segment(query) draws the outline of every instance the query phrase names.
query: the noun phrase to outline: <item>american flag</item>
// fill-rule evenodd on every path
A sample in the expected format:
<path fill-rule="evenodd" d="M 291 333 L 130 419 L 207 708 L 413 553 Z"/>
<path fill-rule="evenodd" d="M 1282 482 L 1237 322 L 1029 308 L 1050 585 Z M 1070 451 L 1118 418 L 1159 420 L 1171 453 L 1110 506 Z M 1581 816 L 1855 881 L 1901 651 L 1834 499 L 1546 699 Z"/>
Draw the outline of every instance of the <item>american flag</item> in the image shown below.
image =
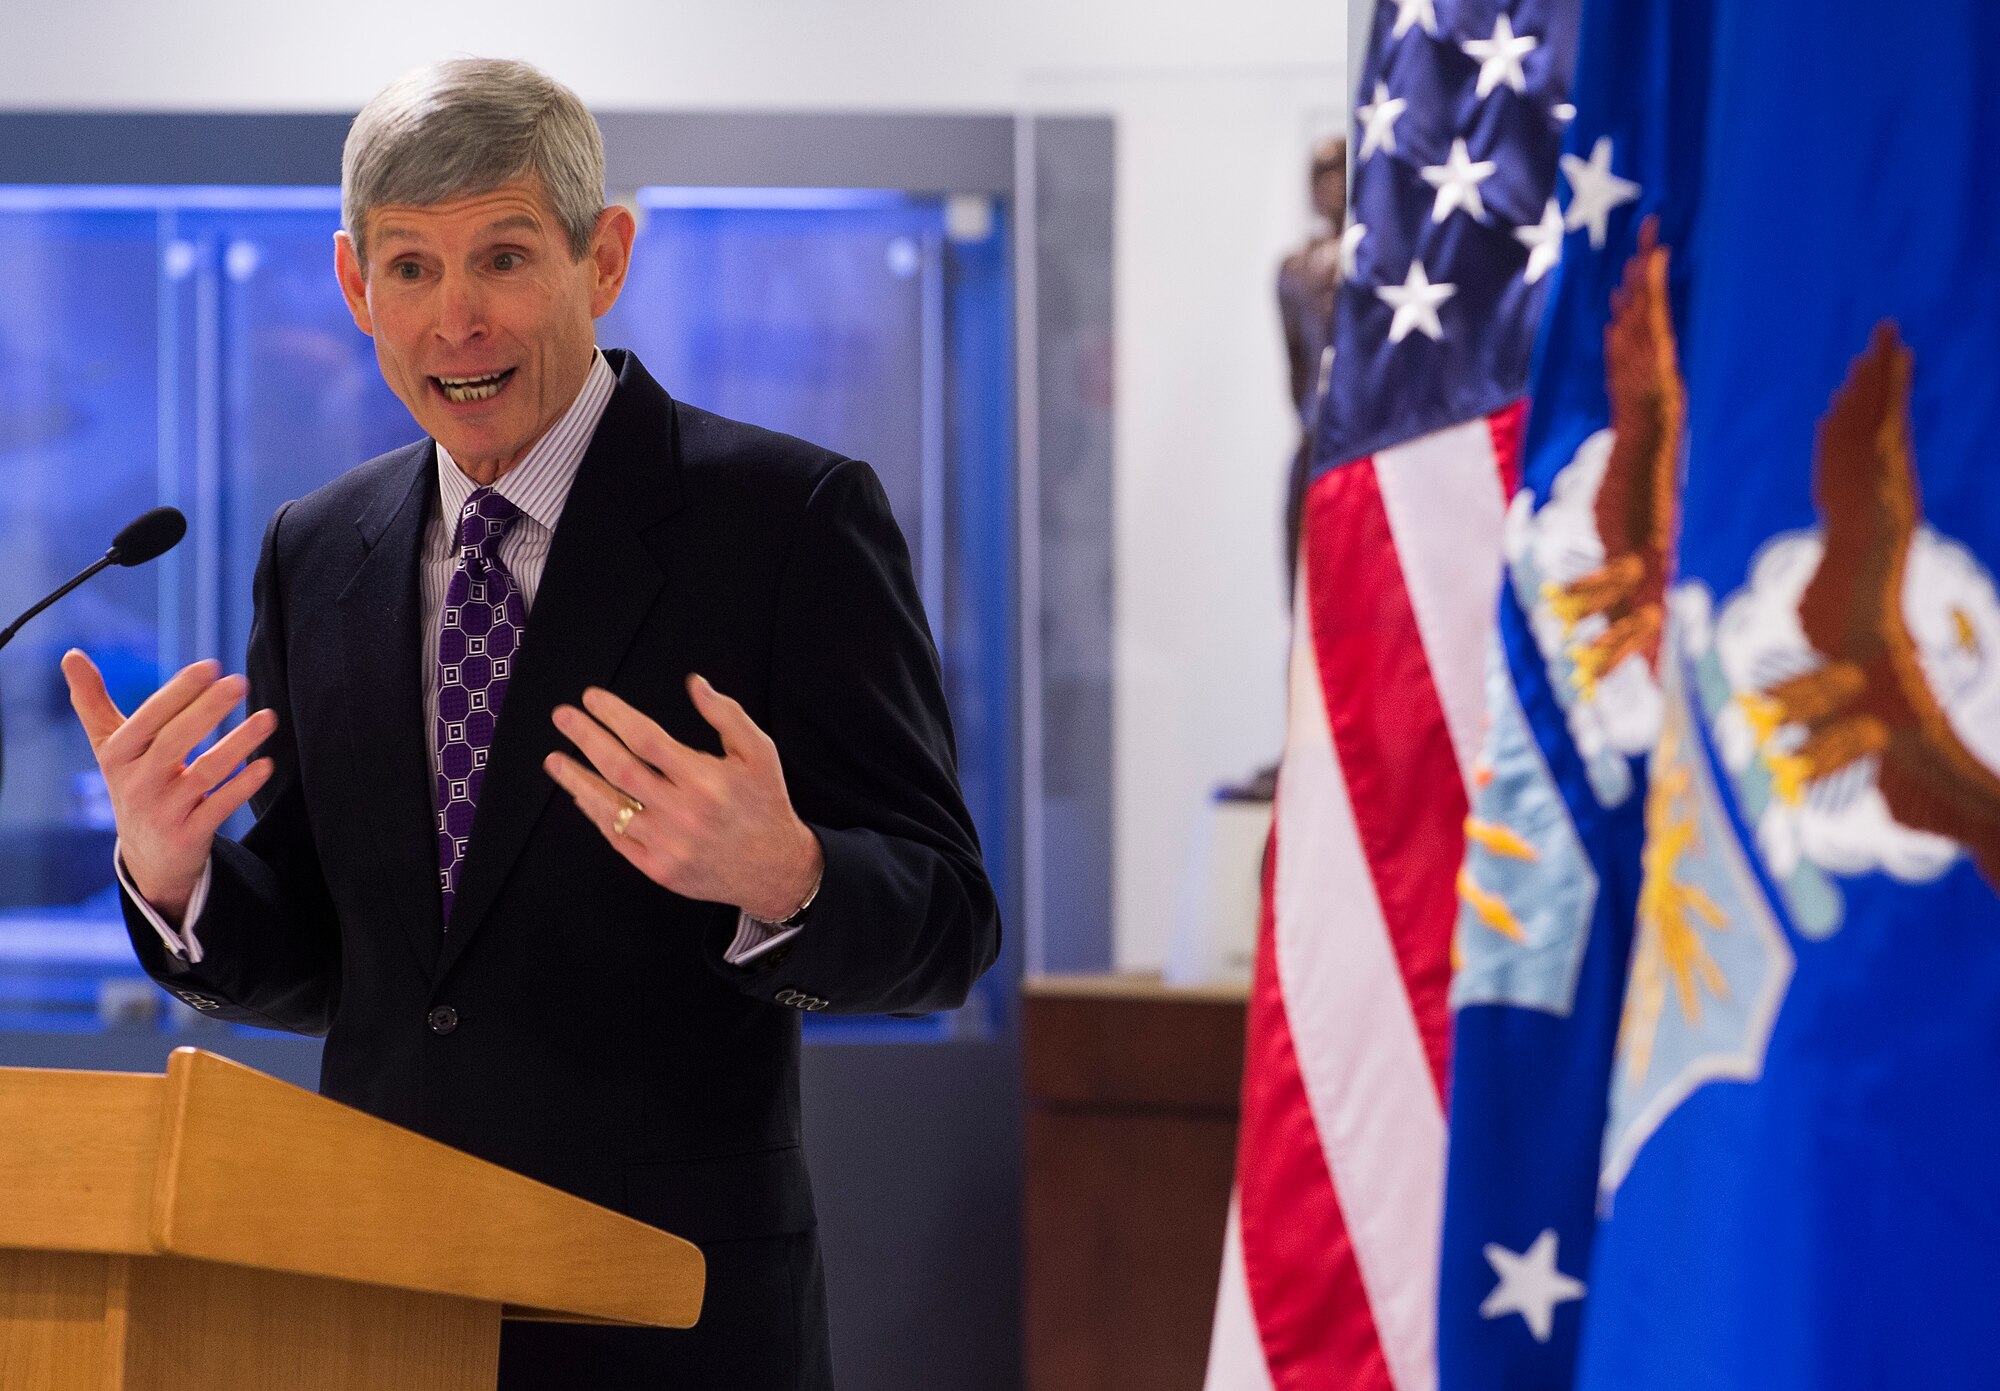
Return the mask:
<path fill-rule="evenodd" d="M 1251 1003 L 1237 1176 L 1207 1378 L 1210 1391 L 1434 1388 L 1437 1269 L 1444 1178 L 1452 936 L 1471 772 L 1480 746 L 1483 645 L 1495 611 L 1503 511 L 1515 485 L 1526 385 L 1543 293 L 1564 242 L 1566 214 L 1553 198 L 1576 41 L 1578 0 L 1381 0 L 1351 126 L 1355 189 L 1300 545 L 1288 716 Z"/>

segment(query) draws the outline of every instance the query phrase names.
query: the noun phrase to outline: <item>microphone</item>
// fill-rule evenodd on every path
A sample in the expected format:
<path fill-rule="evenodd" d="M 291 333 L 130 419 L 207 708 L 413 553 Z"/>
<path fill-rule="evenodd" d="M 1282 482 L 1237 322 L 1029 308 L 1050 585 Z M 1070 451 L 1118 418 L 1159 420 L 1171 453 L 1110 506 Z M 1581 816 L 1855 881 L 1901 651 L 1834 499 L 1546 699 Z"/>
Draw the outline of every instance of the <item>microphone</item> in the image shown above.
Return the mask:
<path fill-rule="evenodd" d="M 142 514 L 119 531 L 102 557 L 23 613 L 0 633 L 0 647 L 4 647 L 25 623 L 102 570 L 112 565 L 131 567 L 146 563 L 160 556 L 180 542 L 187 530 L 187 519 L 177 508 L 159 507 Z"/>
<path fill-rule="evenodd" d="M 171 549 L 184 538 L 187 528 L 187 519 L 177 508 L 158 506 L 127 524 L 114 538 L 104 558 L 104 563 L 112 563 L 128 568 L 149 562 Z"/>

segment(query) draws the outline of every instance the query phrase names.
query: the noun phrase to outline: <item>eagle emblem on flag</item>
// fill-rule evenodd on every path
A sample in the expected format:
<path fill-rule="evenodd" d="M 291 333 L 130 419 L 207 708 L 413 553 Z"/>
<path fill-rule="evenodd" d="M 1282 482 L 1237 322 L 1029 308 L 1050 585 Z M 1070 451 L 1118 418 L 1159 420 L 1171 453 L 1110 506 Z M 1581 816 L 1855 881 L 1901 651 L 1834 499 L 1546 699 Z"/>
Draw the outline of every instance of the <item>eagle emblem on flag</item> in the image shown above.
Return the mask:
<path fill-rule="evenodd" d="M 1617 807 L 1634 794 L 1631 760 L 1649 754 L 1659 736 L 1663 709 L 1658 674 L 1664 632 L 1669 560 L 1675 534 L 1684 401 L 1667 292 L 1669 256 L 1649 218 L 1612 301 L 1604 342 L 1610 425 L 1591 434 L 1556 476 L 1540 509 L 1530 488 L 1519 490 L 1510 506 L 1506 532 L 1508 582 L 1528 624 L 1596 800 Z M 1498 632 L 1489 635 L 1486 720 L 1459 888 L 1461 903 L 1452 1004 L 1504 1003 L 1567 1013 L 1600 883 L 1522 708 Z"/>
<path fill-rule="evenodd" d="M 1691 582 L 1675 589 L 1665 720 L 1651 769 L 1644 873 L 1605 1160 L 1604 1192 L 1614 1190 L 1647 1136 L 1703 1081 L 1754 1077 L 1793 968 L 1793 954 L 1749 863 L 1757 855 L 1799 933 L 1822 939 L 1839 930 L 1843 911 L 1837 879 L 1879 872 L 1906 883 L 1934 880 L 1964 853 L 1992 887 L 2000 882 L 2000 592 L 1969 549 L 1924 523 L 1908 420 L 1913 354 L 1886 323 L 1853 365 L 1820 423 L 1813 469 L 1819 528 L 1776 535 L 1758 551 L 1745 584 L 1716 609 L 1706 587 Z M 1684 690 L 1690 685 L 1755 852 L 1735 834 Z"/>
<path fill-rule="evenodd" d="M 1971 551 L 1924 522 L 1908 421 L 1913 355 L 1886 323 L 1856 363 L 1820 425 L 1814 480 L 1822 527 L 1775 537 L 1758 555 L 1749 584 L 1723 606 L 1715 635 L 1731 698 L 1713 713 L 1717 736 L 1767 863 L 1806 933 L 1825 936 L 1839 925 L 1838 892 L 1826 879 L 1877 870 L 1911 883 L 1936 878 L 1965 852 L 1991 886 L 2000 886 L 2000 597 Z"/>

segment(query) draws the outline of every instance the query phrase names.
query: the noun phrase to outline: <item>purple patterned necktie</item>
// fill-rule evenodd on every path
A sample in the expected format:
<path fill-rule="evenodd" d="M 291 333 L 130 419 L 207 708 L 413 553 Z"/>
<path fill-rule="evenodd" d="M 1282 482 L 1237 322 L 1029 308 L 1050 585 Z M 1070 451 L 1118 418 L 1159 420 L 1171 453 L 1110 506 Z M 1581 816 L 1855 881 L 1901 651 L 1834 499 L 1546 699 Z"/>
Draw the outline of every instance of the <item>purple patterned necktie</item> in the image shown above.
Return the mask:
<path fill-rule="evenodd" d="M 499 543 L 521 514 L 514 504 L 486 486 L 471 493 L 461 510 L 456 540 L 457 560 L 445 597 L 438 651 L 438 702 L 433 738 L 439 761 L 435 787 L 440 879 L 445 924 L 450 922 L 457 869 L 465 854 L 496 723 L 525 624 L 525 614 L 517 584 L 497 553 Z"/>

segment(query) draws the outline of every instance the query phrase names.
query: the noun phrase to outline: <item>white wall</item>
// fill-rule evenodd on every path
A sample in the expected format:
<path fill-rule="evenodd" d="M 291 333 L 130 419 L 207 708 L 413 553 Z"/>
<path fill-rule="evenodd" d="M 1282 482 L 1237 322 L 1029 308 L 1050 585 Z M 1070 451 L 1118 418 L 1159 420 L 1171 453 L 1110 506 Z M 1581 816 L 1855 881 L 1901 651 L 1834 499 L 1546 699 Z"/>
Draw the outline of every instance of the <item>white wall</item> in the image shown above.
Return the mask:
<path fill-rule="evenodd" d="M 1346 50 L 1341 0 L 1021 0 L 550 0 L 345 0 L 311 5 L 254 0 L 5 0 L 0 13 L 0 104 L 15 107 L 117 107 L 351 109 L 400 71 L 454 52 L 525 58 L 546 67 L 600 107 L 1010 108 L 1029 69 L 1198 67 L 1225 70 L 1305 62 L 1339 65 Z"/>
<path fill-rule="evenodd" d="M 1158 965 L 1211 786 L 1246 775 L 1276 755 L 1282 728 L 1283 623 L 1277 538 L 1282 478 L 1292 434 L 1271 278 L 1278 255 L 1305 231 L 1304 151 L 1340 106 L 1348 38 L 1343 0 L 980 0 L 751 0 L 438 3 L 434 0 L 346 0 L 310 7 L 259 0 L 0 0 L 0 105 L 18 108 L 351 110 L 400 71 L 455 52 L 524 57 L 549 69 L 599 109 L 756 108 L 1010 111 L 1022 107 L 1108 111 L 1119 117 L 1117 460 L 1116 960 L 1125 968 Z"/>

